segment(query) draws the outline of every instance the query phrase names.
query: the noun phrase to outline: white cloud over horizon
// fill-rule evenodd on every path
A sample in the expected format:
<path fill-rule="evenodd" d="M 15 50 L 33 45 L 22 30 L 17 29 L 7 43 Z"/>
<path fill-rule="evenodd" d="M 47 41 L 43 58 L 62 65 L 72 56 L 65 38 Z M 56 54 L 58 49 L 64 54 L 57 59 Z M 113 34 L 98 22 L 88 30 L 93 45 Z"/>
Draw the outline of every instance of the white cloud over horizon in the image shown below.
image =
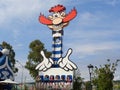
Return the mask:
<path fill-rule="evenodd" d="M 36 12 L 37 13 L 41 13 L 37 11 L 39 11 L 43 12 L 51 6 L 58 2 L 59 4 L 59 0 L 53 1 L 49 1 L 50 4 L 48 5 L 46 5 L 46 3 L 48 0 L 45 2 L 45 1 L 41 3 L 41 0 L 35 0 L 37 1 L 31 0 L 27 1 L 29 0 L 1 0 L 0 3 L 0 13 L 1 11 L 0 16 L 0 26 L 7 22 L 11 22 L 11 20 L 16 19 L 16 18 L 22 20 L 23 22 L 32 18 L 35 17 Z"/>

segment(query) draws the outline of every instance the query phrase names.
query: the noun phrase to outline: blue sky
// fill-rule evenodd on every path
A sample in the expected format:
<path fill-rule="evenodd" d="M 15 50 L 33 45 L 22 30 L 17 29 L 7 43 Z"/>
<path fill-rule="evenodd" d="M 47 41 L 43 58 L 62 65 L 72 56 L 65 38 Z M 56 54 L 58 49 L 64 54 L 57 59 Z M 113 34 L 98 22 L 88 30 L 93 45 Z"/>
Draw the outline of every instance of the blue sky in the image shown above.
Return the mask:
<path fill-rule="evenodd" d="M 111 59 L 113 63 L 116 59 L 120 59 L 120 27 L 120 11 L 119 13 L 120 5 L 120 1 L 118 0 L 43 0 L 0 0 L 0 42 L 1 44 L 4 40 L 5 41 L 11 45 L 12 45 L 14 50 L 16 54 L 15 58 L 21 62 L 24 65 L 27 60 L 27 56 L 29 52 L 29 44 L 34 40 L 38 39 L 44 43 L 47 50 L 51 51 L 52 49 L 51 44 L 52 46 L 52 39 L 51 30 L 46 26 L 39 23 L 38 18 L 40 14 L 40 12 L 47 16 L 50 14 L 48 11 L 50 8 L 58 4 L 62 4 L 67 8 L 66 13 L 70 12 L 70 11 L 74 6 L 77 10 L 77 17 L 73 20 L 70 23 L 64 30 L 63 52 L 65 55 L 68 49 L 68 48 L 72 48 L 73 52 L 71 56 L 71 60 L 77 64 L 80 70 L 81 76 L 87 80 L 89 79 L 89 75 L 87 65 L 91 64 L 99 66 L 101 64 L 105 64 L 107 59 Z M 115 75 L 115 79 L 119 79 L 120 81 L 120 62 L 119 64 Z M 17 77 L 20 77 L 21 70 L 21 68 Z M 24 76 L 28 77 L 28 72 Z M 16 66 L 20 67 L 19 65 Z M 24 71 L 27 72 L 25 69 Z"/>

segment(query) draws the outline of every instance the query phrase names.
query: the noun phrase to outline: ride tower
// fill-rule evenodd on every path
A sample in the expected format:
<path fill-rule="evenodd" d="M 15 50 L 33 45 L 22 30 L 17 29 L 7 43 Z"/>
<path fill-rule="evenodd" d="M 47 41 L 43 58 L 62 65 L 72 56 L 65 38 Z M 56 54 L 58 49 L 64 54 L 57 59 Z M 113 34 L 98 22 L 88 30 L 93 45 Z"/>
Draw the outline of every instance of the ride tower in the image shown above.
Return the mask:
<path fill-rule="evenodd" d="M 11 79 L 13 82 L 15 78 L 14 76 L 15 76 L 13 71 L 12 68 L 12 64 L 9 59 L 8 57 L 9 53 L 9 50 L 5 48 L 2 48 L 0 45 L 0 81 L 5 81 L 3 80 Z M 7 89 L 11 90 L 12 86 L 11 84 L 4 84 L 0 83 L 0 90 L 9 90 Z"/>
<path fill-rule="evenodd" d="M 72 53 L 72 49 L 70 47 L 68 50 L 65 56 L 64 57 L 62 56 L 63 50 L 62 51 L 63 45 L 63 37 L 64 33 L 63 28 L 67 26 L 68 26 L 69 22 L 76 17 L 77 13 L 76 9 L 74 7 L 67 15 L 65 12 L 66 8 L 62 5 L 59 4 L 55 6 L 50 8 L 49 12 L 53 14 L 47 17 L 46 17 L 42 14 L 40 14 L 39 18 L 39 22 L 43 24 L 48 26 L 52 31 L 52 51 L 53 49 L 51 58 L 46 58 L 44 51 L 41 51 L 41 55 L 43 56 L 43 61 L 36 66 L 36 70 L 39 70 L 39 77 L 38 75 L 39 83 L 37 85 L 38 89 L 41 90 L 47 89 L 50 90 L 59 89 L 59 90 L 63 89 L 68 90 L 72 89 L 73 78 L 74 72 L 77 68 L 76 64 L 73 63 L 69 58 L 69 57 Z"/>

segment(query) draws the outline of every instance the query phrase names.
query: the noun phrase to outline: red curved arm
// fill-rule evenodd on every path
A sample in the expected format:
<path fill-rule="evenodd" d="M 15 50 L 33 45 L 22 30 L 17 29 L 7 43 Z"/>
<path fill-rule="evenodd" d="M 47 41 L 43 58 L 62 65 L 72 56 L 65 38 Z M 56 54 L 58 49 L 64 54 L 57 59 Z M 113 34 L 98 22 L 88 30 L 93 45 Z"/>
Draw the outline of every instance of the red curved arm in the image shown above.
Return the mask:
<path fill-rule="evenodd" d="M 77 14 L 77 12 L 75 8 L 74 7 L 72 11 L 71 9 L 71 12 L 67 14 L 63 20 L 63 22 L 68 22 L 75 18 Z"/>
<path fill-rule="evenodd" d="M 39 18 L 39 22 L 43 24 L 48 25 L 52 24 L 52 21 L 44 16 L 45 15 L 40 14 Z"/>

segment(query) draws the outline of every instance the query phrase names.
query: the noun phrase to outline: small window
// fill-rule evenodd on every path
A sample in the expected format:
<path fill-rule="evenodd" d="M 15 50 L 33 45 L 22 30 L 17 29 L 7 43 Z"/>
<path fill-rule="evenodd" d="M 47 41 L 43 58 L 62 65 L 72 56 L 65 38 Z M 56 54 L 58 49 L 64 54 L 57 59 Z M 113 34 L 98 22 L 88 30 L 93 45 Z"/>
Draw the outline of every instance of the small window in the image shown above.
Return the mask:
<path fill-rule="evenodd" d="M 53 81 L 54 80 L 54 76 L 52 74 L 50 77 L 50 81 Z"/>
<path fill-rule="evenodd" d="M 65 81 L 65 75 L 62 75 L 61 78 L 62 81 Z"/>
<path fill-rule="evenodd" d="M 49 80 L 49 76 L 47 75 L 45 75 L 44 80 L 47 81 Z"/>
<path fill-rule="evenodd" d="M 72 75 L 67 75 L 67 80 L 65 81 L 69 82 L 72 82 Z"/>
<path fill-rule="evenodd" d="M 58 75 L 57 74 L 55 79 L 57 80 L 60 80 L 60 76 Z"/>

